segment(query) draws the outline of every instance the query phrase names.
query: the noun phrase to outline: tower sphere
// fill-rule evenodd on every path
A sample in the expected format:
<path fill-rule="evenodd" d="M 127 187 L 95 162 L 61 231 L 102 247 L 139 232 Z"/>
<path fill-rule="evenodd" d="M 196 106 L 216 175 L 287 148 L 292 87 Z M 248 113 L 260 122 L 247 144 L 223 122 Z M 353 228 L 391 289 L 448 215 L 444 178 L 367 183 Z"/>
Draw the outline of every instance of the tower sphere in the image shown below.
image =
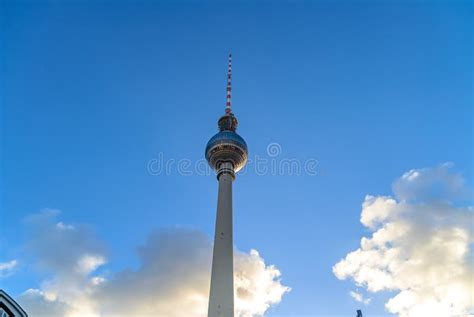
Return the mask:
<path fill-rule="evenodd" d="M 227 162 L 231 163 L 235 172 L 237 172 L 245 166 L 248 158 L 248 152 L 247 145 L 244 139 L 235 132 L 237 125 L 237 120 L 232 113 L 228 113 L 219 119 L 219 132 L 212 137 L 208 142 L 206 147 L 205 154 L 207 160 L 209 164 L 214 170 L 219 171 L 221 164 Z"/>

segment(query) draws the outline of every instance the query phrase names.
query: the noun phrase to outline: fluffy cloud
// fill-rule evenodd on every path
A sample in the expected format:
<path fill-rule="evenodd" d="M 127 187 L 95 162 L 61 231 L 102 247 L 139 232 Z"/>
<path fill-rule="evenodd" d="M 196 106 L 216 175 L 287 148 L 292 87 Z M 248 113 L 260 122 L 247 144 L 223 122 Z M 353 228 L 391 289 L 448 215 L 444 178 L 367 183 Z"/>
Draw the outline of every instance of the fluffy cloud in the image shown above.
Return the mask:
<path fill-rule="evenodd" d="M 12 274 L 13 270 L 16 268 L 18 263 L 17 260 L 10 260 L 12 261 L 4 262 L 0 262 L 0 277 L 5 277 L 11 274 Z"/>
<path fill-rule="evenodd" d="M 437 167 L 411 170 L 393 183 L 394 198 L 383 196 L 366 196 L 362 206 L 361 221 L 372 233 L 370 237 L 362 237 L 359 249 L 350 253 L 332 268 L 334 273 L 339 279 L 352 278 L 358 287 L 364 287 L 371 292 L 390 290 L 396 293 L 386 304 L 387 311 L 403 317 L 442 317 L 466 314 L 474 308 L 471 296 L 474 285 L 473 253 L 471 247 L 474 240 L 472 232 L 473 208 L 465 205 L 468 194 L 463 178 L 458 174 L 452 173 L 450 164 L 444 164 Z"/>
<path fill-rule="evenodd" d="M 36 257 L 39 268 L 48 272 L 52 277 L 43 281 L 39 289 L 29 289 L 22 297 L 30 315 L 37 316 L 64 316 L 68 317 L 81 316 L 96 317 L 97 303 L 91 299 L 97 290 L 96 280 L 98 277 L 93 274 L 98 267 L 105 263 L 106 253 L 106 248 L 96 236 L 95 232 L 87 226 L 80 226 L 76 227 L 55 221 L 60 211 L 54 210 L 45 210 L 27 218 L 25 222 L 32 237 L 27 244 L 27 250 Z"/>
<path fill-rule="evenodd" d="M 19 300 L 30 314 L 36 316 L 63 316 L 67 317 L 84 316 L 88 317 L 103 316 L 113 317 L 132 316 L 203 317 L 207 315 L 212 249 L 212 245 L 207 236 L 198 231 L 182 229 L 165 230 L 153 232 L 144 245 L 138 248 L 138 254 L 140 265 L 136 270 L 127 269 L 107 277 L 97 273 L 106 263 L 106 252 L 92 231 L 86 227 L 78 227 L 56 222 L 57 212 L 47 211 L 31 217 L 28 221 L 36 238 L 30 242 L 29 247 L 39 260 L 39 265 L 53 273 L 51 277 L 43 282 L 39 289 L 31 289 L 25 292 Z M 279 303 L 283 295 L 290 290 L 280 283 L 280 272 L 273 266 L 267 266 L 256 250 L 249 253 L 236 251 L 235 262 L 236 312 L 239 317 L 261 316 L 271 305 Z"/>
<path fill-rule="evenodd" d="M 371 299 L 369 298 L 365 298 L 360 292 L 356 291 L 350 291 L 349 294 L 352 298 L 358 302 L 360 302 L 366 305 L 368 305 L 371 301 Z"/>

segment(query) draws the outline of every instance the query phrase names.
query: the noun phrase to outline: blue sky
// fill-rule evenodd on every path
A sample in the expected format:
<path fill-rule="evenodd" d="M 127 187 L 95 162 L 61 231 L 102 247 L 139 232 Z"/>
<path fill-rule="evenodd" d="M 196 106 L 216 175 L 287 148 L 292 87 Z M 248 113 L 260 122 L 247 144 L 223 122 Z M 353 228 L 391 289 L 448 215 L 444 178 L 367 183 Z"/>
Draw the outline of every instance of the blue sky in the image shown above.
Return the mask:
<path fill-rule="evenodd" d="M 391 183 L 406 171 L 452 161 L 468 181 L 473 179 L 472 6 L 468 1 L 438 2 L 341 1 L 333 2 L 219 2 L 97 1 L 4 1 L 1 13 L 2 64 L 1 211 L 0 262 L 15 258 L 23 259 L 16 273 L 0 282 L 15 297 L 29 287 L 38 287 L 43 275 L 37 272 L 23 246 L 28 237 L 23 223 L 26 216 L 46 208 L 60 209 L 62 222 L 89 224 L 108 245 L 110 271 L 138 265 L 134 252 L 154 228 L 187 227 L 202 230 L 212 237 L 218 185 L 213 175 L 150 175 L 146 164 L 163 153 L 165 159 L 190 159 L 193 163 L 203 158 L 205 144 L 216 130 L 216 120 L 224 112 L 227 53 L 233 52 L 233 107 L 240 124 L 238 130 L 248 143 L 251 156 L 268 157 L 266 150 L 269 143 L 278 143 L 282 150 L 279 159 L 318 160 L 317 175 L 258 175 L 251 169 L 237 179 L 234 186 L 235 244 L 241 250 L 257 249 L 268 264 L 275 264 L 282 272 L 282 282 L 293 289 L 267 316 L 350 315 L 361 306 L 348 295 L 354 284 L 336 279 L 331 267 L 357 246 L 367 230 L 358 222 L 365 195 L 391 195 Z M 369 306 L 362 306 L 367 315 L 384 314 L 385 294 L 376 294 Z"/>

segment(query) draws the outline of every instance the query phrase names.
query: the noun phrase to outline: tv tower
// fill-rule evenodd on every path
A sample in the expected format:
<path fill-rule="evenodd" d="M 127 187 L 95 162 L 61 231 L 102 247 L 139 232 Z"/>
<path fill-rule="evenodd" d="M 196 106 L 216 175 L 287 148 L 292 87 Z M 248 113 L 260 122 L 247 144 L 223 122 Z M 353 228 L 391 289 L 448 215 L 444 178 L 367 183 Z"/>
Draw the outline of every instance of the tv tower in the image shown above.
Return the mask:
<path fill-rule="evenodd" d="M 206 145 L 205 156 L 210 166 L 216 171 L 218 182 L 218 196 L 212 267 L 208 317 L 234 317 L 233 256 L 233 222 L 232 199 L 232 184 L 235 178 L 235 173 L 242 169 L 247 162 L 248 154 L 247 145 L 243 138 L 236 133 L 238 122 L 232 111 L 231 97 L 232 67 L 232 57 L 229 53 L 227 84 L 227 96 L 225 113 L 218 121 L 219 132 L 212 137 Z"/>

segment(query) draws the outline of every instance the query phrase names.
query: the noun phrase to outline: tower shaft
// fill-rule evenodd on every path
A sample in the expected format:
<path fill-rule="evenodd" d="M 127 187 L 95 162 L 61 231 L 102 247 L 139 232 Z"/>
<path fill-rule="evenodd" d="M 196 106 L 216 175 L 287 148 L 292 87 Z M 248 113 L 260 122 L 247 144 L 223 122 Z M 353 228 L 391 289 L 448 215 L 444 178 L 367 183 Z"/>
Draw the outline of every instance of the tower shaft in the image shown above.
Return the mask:
<path fill-rule="evenodd" d="M 234 179 L 232 163 L 222 163 L 220 169 L 222 172 L 218 175 L 219 181 L 217 212 L 215 231 L 213 255 L 210 296 L 209 302 L 208 317 L 234 317 L 234 295 L 233 272 L 233 221 L 232 198 L 232 184 Z"/>

